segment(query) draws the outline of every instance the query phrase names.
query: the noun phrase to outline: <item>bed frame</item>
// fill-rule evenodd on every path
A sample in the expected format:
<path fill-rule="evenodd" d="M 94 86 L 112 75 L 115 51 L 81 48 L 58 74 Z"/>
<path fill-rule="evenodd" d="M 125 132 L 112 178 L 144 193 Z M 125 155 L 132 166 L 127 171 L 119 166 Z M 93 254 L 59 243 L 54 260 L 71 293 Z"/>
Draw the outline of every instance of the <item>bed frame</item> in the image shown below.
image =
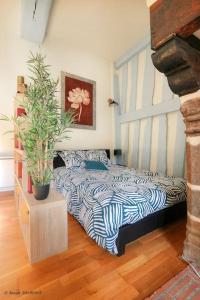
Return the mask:
<path fill-rule="evenodd" d="M 187 208 L 186 200 L 185 202 L 181 202 L 174 205 L 170 207 L 165 208 L 154 213 L 140 220 L 133 224 L 123 225 L 119 230 L 119 234 L 116 243 L 118 251 L 118 256 L 122 256 L 125 252 L 125 248 L 126 244 L 132 242 L 142 236 L 156 229 L 164 226 L 170 223 L 186 216 Z M 60 167 L 65 166 L 64 162 L 58 153 L 62 150 L 57 151 L 53 161 L 53 165 L 54 169 Z M 110 150 L 105 148 L 108 158 L 110 158 Z"/>

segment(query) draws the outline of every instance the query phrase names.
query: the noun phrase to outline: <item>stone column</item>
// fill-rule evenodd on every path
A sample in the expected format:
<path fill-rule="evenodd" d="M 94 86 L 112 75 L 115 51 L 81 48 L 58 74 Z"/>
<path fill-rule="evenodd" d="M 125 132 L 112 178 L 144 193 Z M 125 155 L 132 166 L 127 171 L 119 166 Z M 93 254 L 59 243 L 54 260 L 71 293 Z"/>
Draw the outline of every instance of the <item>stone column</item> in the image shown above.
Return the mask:
<path fill-rule="evenodd" d="M 181 111 L 183 115 L 186 126 L 186 152 L 187 174 L 187 224 L 186 239 L 184 244 L 184 248 L 183 255 L 187 260 L 195 263 L 200 267 L 200 90 L 196 93 L 190 94 L 186 96 L 181 97 Z"/>
<path fill-rule="evenodd" d="M 195 263 L 200 267 L 200 40 L 192 34 L 200 28 L 200 0 L 146 0 L 150 7 L 151 29 L 151 36 L 152 48 L 155 52 L 152 56 L 152 60 L 154 65 L 158 70 L 166 75 L 170 87 L 173 92 L 181 97 L 181 110 L 186 126 L 186 162 L 187 184 L 187 222 L 186 239 L 184 245 L 183 255 L 186 260 Z"/>
<path fill-rule="evenodd" d="M 183 115 L 186 126 L 186 167 L 188 191 L 187 196 L 187 203 L 188 209 L 187 214 L 188 218 L 186 236 L 187 236 L 184 247 L 183 255 L 187 260 L 195 263 L 200 266 L 200 91 L 193 93 L 192 92 L 199 89 L 200 81 L 200 51 L 192 46 L 182 39 L 178 37 L 173 37 L 157 50 L 152 56 L 153 63 L 156 68 L 167 76 L 169 85 L 172 91 L 180 96 L 181 102 L 181 111 Z"/>

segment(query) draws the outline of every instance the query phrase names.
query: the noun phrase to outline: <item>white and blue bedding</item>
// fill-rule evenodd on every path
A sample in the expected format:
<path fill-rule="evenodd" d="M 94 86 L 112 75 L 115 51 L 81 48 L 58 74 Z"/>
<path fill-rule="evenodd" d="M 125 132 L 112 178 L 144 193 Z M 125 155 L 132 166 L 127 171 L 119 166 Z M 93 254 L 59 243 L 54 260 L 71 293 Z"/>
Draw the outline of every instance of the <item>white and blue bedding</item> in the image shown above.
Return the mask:
<path fill-rule="evenodd" d="M 135 170 L 114 165 L 110 165 L 107 171 L 91 170 L 87 170 L 82 167 L 73 166 L 68 168 L 61 167 L 54 170 L 54 177 L 56 189 L 65 196 L 68 202 L 67 204 L 69 213 L 74 216 L 83 227 L 87 233 L 97 244 L 106 249 L 113 254 L 117 254 L 116 241 L 120 227 L 127 224 L 132 224 L 148 215 L 166 207 L 171 206 L 179 202 L 186 200 L 186 185 L 184 179 L 171 177 L 165 177 L 157 173 L 147 172 L 140 173 Z"/>

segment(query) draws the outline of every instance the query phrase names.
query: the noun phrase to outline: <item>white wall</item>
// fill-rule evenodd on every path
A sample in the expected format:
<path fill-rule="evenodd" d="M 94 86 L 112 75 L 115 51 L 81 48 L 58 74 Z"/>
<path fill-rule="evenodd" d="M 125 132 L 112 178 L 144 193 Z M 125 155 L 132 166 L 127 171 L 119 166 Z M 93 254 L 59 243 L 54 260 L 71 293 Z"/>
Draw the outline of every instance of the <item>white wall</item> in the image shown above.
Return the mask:
<path fill-rule="evenodd" d="M 108 107 L 107 100 L 111 94 L 111 82 L 112 66 L 111 62 L 103 58 L 81 50 L 82 49 L 74 49 L 66 42 L 57 41 L 55 35 L 56 30 L 54 27 L 54 35 L 48 34 L 44 44 L 41 48 L 20 38 L 20 28 L 21 0 L 15 0 L 9 1 L 5 0 L 1 0 L 0 19 L 0 85 L 0 113 L 11 115 L 13 112 L 13 99 L 16 92 L 16 79 L 17 75 L 23 75 L 28 76 L 26 62 L 30 50 L 34 52 L 39 50 L 46 55 L 48 64 L 52 65 L 52 74 L 55 78 L 59 76 L 61 70 L 96 81 L 96 130 L 88 130 L 72 129 L 71 135 L 71 139 L 58 146 L 60 148 L 112 148 L 112 110 Z M 5 131 L 11 129 L 11 125 L 0 122 L 0 155 L 12 153 L 13 145 L 12 135 L 2 135 Z M 60 94 L 58 94 L 58 101 L 60 101 Z M 5 170 L 4 176 L 6 176 L 7 170 Z"/>
<path fill-rule="evenodd" d="M 13 159 L 0 159 L 0 191 L 6 191 L 11 190 L 13 189 L 14 181 L 13 163 Z"/>

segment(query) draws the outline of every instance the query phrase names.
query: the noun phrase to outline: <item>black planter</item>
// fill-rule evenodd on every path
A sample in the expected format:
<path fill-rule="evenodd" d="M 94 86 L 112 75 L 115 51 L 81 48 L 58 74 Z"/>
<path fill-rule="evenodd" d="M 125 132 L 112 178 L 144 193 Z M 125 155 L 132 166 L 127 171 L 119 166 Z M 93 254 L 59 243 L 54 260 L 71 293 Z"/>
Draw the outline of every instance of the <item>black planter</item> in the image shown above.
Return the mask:
<path fill-rule="evenodd" d="M 50 184 L 46 185 L 34 185 L 33 188 L 33 194 L 36 200 L 43 200 L 47 198 L 49 193 Z"/>

